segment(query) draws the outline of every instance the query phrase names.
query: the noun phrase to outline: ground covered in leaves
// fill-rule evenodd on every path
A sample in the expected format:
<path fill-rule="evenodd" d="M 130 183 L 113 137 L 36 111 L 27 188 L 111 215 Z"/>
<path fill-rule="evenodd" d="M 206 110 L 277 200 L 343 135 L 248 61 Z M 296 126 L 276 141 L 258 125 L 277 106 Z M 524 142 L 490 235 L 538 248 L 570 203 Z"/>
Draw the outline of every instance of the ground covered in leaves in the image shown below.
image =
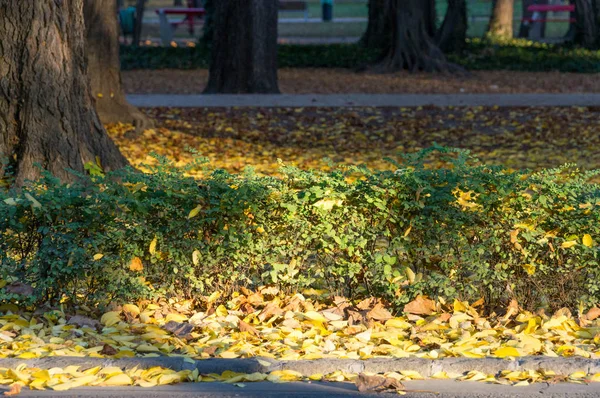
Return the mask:
<path fill-rule="evenodd" d="M 283 93 L 294 94 L 375 93 L 447 94 L 458 93 L 557 93 L 600 92 L 600 81 L 596 74 L 587 74 L 548 72 L 475 71 L 463 76 L 427 74 L 410 74 L 405 72 L 390 74 L 359 73 L 346 69 L 307 69 L 285 68 L 278 71 L 280 88 Z M 134 70 L 122 72 L 123 83 L 126 93 L 142 93 L 200 94 L 208 81 L 208 71 L 204 69 L 187 70 L 167 69 L 165 70 Z"/>
<path fill-rule="evenodd" d="M 181 165 L 189 163 L 193 157 L 188 148 L 194 149 L 210 160 L 211 166 L 239 173 L 248 165 L 265 174 L 276 174 L 279 166 L 277 159 L 302 168 L 327 169 L 332 162 L 347 164 L 365 164 L 373 168 L 386 169 L 392 167 L 383 157 L 397 158 L 398 153 L 414 152 L 434 144 L 471 150 L 483 162 L 490 164 L 501 164 L 513 169 L 526 168 L 537 169 L 555 167 L 565 163 L 576 163 L 584 169 L 600 168 L 600 108 L 506 108 L 462 107 L 450 108 L 422 107 L 417 108 L 297 108 L 241 109 L 163 108 L 145 109 L 156 121 L 157 129 L 145 131 L 139 138 L 127 133 L 129 126 L 111 126 L 109 131 L 121 150 L 134 165 L 156 162 L 148 154 L 153 151 L 166 156 Z"/>
<path fill-rule="evenodd" d="M 241 290 L 226 301 L 217 294 L 195 300 L 142 302 L 115 307 L 100 317 L 83 307 L 70 316 L 58 310 L 22 311 L 13 305 L 2 305 L 0 356 L 24 359 L 58 356 L 112 358 L 135 357 L 182 356 L 190 359 L 259 357 L 289 360 L 327 358 L 365 359 L 387 357 L 417 357 L 431 359 L 450 357 L 481 358 L 485 357 L 512 358 L 528 355 L 599 358 L 600 351 L 600 309 L 595 307 L 585 313 L 572 314 L 566 308 L 552 314 L 524 312 L 514 300 L 505 308 L 487 316 L 481 314 L 482 302 L 435 302 L 422 296 L 406 305 L 402 316 L 393 313 L 379 300 L 372 298 L 357 302 L 340 297 L 330 297 L 329 292 L 312 290 L 288 295 L 272 287 L 264 287 L 256 291 Z M 307 380 L 353 381 L 366 384 L 386 381 L 369 379 L 370 375 L 347 374 L 340 372 L 327 375 L 317 374 L 307 377 L 289 370 L 250 374 L 227 372 L 220 374 L 202 374 L 191 370 L 178 372 L 161 368 L 124 370 L 117 367 L 82 369 L 76 366 L 43 370 L 21 366 L 14 369 L 0 368 L 0 384 L 20 383 L 31 388 L 64 390 L 84 385 L 138 385 L 147 387 L 186 381 L 223 381 L 231 383 L 266 380 L 276 382 Z M 475 370 L 464 374 L 449 374 L 441 372 L 433 377 L 512 384 L 557 380 L 557 375 L 549 371 L 505 372 L 498 375 L 488 375 Z M 424 378 L 415 371 L 388 372 L 385 376 L 399 381 Z M 600 381 L 600 374 L 592 375 L 580 372 L 563 377 L 562 381 Z"/>

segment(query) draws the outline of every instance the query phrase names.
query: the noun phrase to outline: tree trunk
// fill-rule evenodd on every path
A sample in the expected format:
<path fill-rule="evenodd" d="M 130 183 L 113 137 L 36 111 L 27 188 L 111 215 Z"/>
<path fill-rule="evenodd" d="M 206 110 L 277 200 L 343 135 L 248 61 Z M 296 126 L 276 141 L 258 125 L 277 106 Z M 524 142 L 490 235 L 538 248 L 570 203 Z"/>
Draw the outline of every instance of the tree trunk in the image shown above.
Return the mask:
<path fill-rule="evenodd" d="M 205 45 L 210 46 L 212 42 L 214 34 L 214 24 L 215 0 L 203 0 L 203 7 L 205 10 L 203 29 L 203 33 L 200 42 Z"/>
<path fill-rule="evenodd" d="M 467 7 L 466 0 L 448 0 L 448 9 L 443 23 L 436 36 L 436 40 L 440 49 L 446 53 L 451 52 L 460 52 L 464 50 L 466 46 L 466 41 L 468 25 L 467 14 Z"/>
<path fill-rule="evenodd" d="M 386 49 L 390 45 L 391 35 L 391 30 L 389 14 L 390 0 L 369 0 L 368 7 L 368 23 L 367 28 L 361 40 L 362 45 L 369 48 Z"/>
<path fill-rule="evenodd" d="M 277 78 L 277 32 L 278 0 L 220 0 L 215 3 L 215 19 L 214 38 L 212 42 L 212 56 L 209 74 L 209 81 L 204 93 L 279 93 Z"/>
<path fill-rule="evenodd" d="M 120 122 L 133 124 L 138 132 L 152 127 L 151 121 L 141 112 L 127 102 L 122 89 L 119 56 L 119 31 L 116 14 L 116 3 L 112 0 L 84 0 L 84 16 L 86 27 L 86 44 L 88 67 L 88 74 L 90 78 L 92 91 L 96 104 L 96 109 L 103 123 L 115 123 Z"/>
<path fill-rule="evenodd" d="M 424 3 L 425 24 L 426 30 L 430 37 L 435 38 L 437 29 L 436 25 L 437 21 L 436 4 L 436 0 L 423 0 L 425 4 Z"/>
<path fill-rule="evenodd" d="M 576 9 L 575 10 L 576 17 L 575 30 L 575 42 L 587 48 L 595 48 L 599 43 L 599 24 L 597 10 L 598 12 L 599 4 L 593 0 L 575 0 Z"/>
<path fill-rule="evenodd" d="M 493 7 L 492 14 L 488 31 L 488 36 L 497 39 L 509 39 L 513 38 L 513 29 L 514 7 L 514 0 L 495 0 Z"/>
<path fill-rule="evenodd" d="M 375 71 L 392 72 L 400 70 L 435 72 L 439 71 L 443 72 L 450 71 L 462 71 L 459 67 L 448 62 L 442 52 L 427 31 L 427 4 L 421 0 L 392 0 L 389 15 L 391 19 L 392 33 L 392 41 L 382 62 L 375 66 Z"/>
<path fill-rule="evenodd" d="M 136 17 L 133 36 L 132 43 L 134 47 L 138 47 L 141 40 L 141 36 L 143 24 L 143 18 L 145 10 L 145 6 L 146 0 L 136 0 Z"/>
<path fill-rule="evenodd" d="M 29 179 L 35 179 L 40 173 L 36 163 L 65 182 L 77 179 L 67 169 L 83 172 L 85 163 L 99 161 L 105 170 L 111 170 L 125 166 L 127 162 L 105 132 L 95 110 L 86 69 L 83 6 L 83 0 L 57 1 L 44 0 L 28 1 L 0 0 L 0 113 L 0 153 L 8 159 L 8 167 L 14 178 L 14 184 L 21 186 Z M 0 177 L 7 178 L 7 169 L 2 165 Z"/>

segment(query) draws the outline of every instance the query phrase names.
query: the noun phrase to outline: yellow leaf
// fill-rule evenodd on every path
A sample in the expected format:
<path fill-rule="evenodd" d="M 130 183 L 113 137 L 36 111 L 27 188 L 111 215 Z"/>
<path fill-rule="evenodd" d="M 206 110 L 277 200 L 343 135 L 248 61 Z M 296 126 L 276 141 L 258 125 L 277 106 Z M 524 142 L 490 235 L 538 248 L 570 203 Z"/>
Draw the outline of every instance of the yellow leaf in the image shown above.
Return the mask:
<path fill-rule="evenodd" d="M 192 254 L 192 260 L 194 265 L 199 265 L 200 259 L 201 257 L 201 253 L 197 250 L 195 250 Z"/>
<path fill-rule="evenodd" d="M 594 242 L 591 236 L 592 235 L 586 234 L 583 236 L 582 243 L 587 247 L 592 247 L 594 244 Z"/>
<path fill-rule="evenodd" d="M 97 380 L 98 378 L 93 375 L 87 375 L 72 380 L 68 382 L 52 386 L 50 386 L 53 390 L 58 391 L 64 391 L 69 390 L 73 388 L 84 386 Z"/>
<path fill-rule="evenodd" d="M 111 311 L 113 312 L 108 312 L 104 314 L 101 318 L 101 323 L 108 327 L 110 327 L 116 324 L 121 321 L 120 317 L 120 313 L 116 311 Z"/>
<path fill-rule="evenodd" d="M 571 248 L 577 244 L 577 242 L 573 240 L 569 241 L 566 241 L 561 244 L 561 247 L 565 249 Z"/>
<path fill-rule="evenodd" d="M 199 205 L 190 211 L 188 215 L 188 219 L 190 219 L 197 216 L 201 210 L 203 208 Z"/>
<path fill-rule="evenodd" d="M 309 311 L 303 314 L 306 318 L 307 318 L 313 321 L 320 322 L 327 322 L 327 318 L 326 318 L 321 314 L 315 311 Z"/>
<path fill-rule="evenodd" d="M 140 314 L 140 310 L 138 306 L 136 305 L 130 304 L 127 304 L 123 305 L 123 312 L 130 315 L 130 316 L 135 317 L 139 315 Z"/>
<path fill-rule="evenodd" d="M 138 257 L 134 257 L 131 261 L 129 267 L 130 271 L 139 272 L 143 271 L 143 264 L 140 258 Z"/>
<path fill-rule="evenodd" d="M 109 386 L 128 386 L 133 384 L 133 382 L 131 378 L 127 375 L 122 373 L 111 377 L 105 380 L 102 384 L 102 385 Z"/>
<path fill-rule="evenodd" d="M 493 355 L 499 358 L 513 357 L 517 357 L 521 356 L 519 352 L 516 348 L 512 347 L 504 347 L 497 350 L 493 353 Z"/>
<path fill-rule="evenodd" d="M 98 253 L 94 255 L 93 258 L 96 261 L 101 259 L 105 256 L 103 254 L 99 253 Z"/>
<path fill-rule="evenodd" d="M 154 237 L 150 244 L 149 249 L 150 254 L 154 255 L 156 252 L 157 241 L 157 237 Z"/>
<path fill-rule="evenodd" d="M 334 206 L 341 206 L 344 202 L 341 200 L 328 199 L 324 199 L 314 203 L 313 206 L 314 206 L 321 209 L 325 211 L 329 211 L 333 209 Z"/>

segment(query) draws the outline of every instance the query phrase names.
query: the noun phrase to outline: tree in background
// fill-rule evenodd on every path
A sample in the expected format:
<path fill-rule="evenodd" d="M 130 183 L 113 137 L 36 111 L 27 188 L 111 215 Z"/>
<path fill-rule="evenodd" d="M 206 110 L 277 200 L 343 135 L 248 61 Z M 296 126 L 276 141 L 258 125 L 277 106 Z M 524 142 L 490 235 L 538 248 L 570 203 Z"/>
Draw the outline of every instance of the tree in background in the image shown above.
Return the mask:
<path fill-rule="evenodd" d="M 39 165 L 64 181 L 71 181 L 75 178 L 67 169 L 83 172 L 85 162 L 98 162 L 107 170 L 123 167 L 128 163 L 106 133 L 95 110 L 86 68 L 83 4 L 83 0 L 57 1 L 44 0 L 32 1 L 17 1 L 3 0 L 0 4 L 0 36 L 2 40 L 0 47 L 0 58 L 3 62 L 0 84 L 0 154 L 7 159 L 0 168 L 0 178 L 6 178 L 10 172 L 17 186 L 22 186 L 27 179 L 34 179 L 40 175 Z"/>
<path fill-rule="evenodd" d="M 596 0 L 575 0 L 575 16 L 576 20 L 575 25 L 574 39 L 576 43 L 588 48 L 596 48 L 600 43 L 600 1 Z"/>
<path fill-rule="evenodd" d="M 513 38 L 513 29 L 514 7 L 514 0 L 493 0 L 492 13 L 487 33 L 490 38 L 495 39 L 509 39 Z"/>
<path fill-rule="evenodd" d="M 277 44 L 278 0 L 220 0 L 215 3 L 214 18 L 214 32 L 211 51 L 211 63 L 209 71 L 209 80 L 204 93 L 279 93 L 277 77 Z"/>
<path fill-rule="evenodd" d="M 367 28 L 361 39 L 361 44 L 366 47 L 371 48 L 384 49 L 389 46 L 391 38 L 391 29 L 389 16 L 391 1 L 389 0 L 369 0 L 368 5 L 368 23 Z"/>
<path fill-rule="evenodd" d="M 388 16 L 390 23 L 392 36 L 384 58 L 374 69 L 389 72 L 401 70 L 434 72 L 435 71 L 457 71 L 461 68 L 448 62 L 443 53 L 435 42 L 435 38 L 431 37 L 428 27 L 430 15 L 429 2 L 421 0 L 391 0 Z"/>
<path fill-rule="evenodd" d="M 114 123 L 119 122 L 135 124 L 138 133 L 152 126 L 150 120 L 138 109 L 127 102 L 122 88 L 119 57 L 119 30 L 117 20 L 117 3 L 113 0 L 84 0 L 84 9 L 85 31 L 88 68 L 88 73 L 91 83 L 92 93 L 96 102 L 96 109 L 103 123 Z"/>
<path fill-rule="evenodd" d="M 468 27 L 467 10 L 466 0 L 448 0 L 448 8 L 442 25 L 436 35 L 436 41 L 441 50 L 446 53 L 455 52 L 460 52 L 464 50 L 466 46 L 466 40 Z"/>

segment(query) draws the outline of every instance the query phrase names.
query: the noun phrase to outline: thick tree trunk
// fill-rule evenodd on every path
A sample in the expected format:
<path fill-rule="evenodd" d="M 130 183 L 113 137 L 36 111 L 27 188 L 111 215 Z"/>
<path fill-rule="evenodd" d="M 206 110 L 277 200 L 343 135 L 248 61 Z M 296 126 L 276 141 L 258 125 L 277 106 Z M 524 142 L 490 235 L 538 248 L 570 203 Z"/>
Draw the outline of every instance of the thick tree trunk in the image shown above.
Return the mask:
<path fill-rule="evenodd" d="M 34 179 L 39 176 L 38 164 L 64 181 L 72 181 L 76 178 L 66 170 L 71 169 L 83 172 L 85 163 L 99 161 L 107 171 L 125 166 L 127 162 L 105 132 L 95 111 L 86 70 L 83 5 L 83 0 L 57 1 L 46 0 L 26 1 L 0 0 L 0 114 L 0 151 L 9 161 L 9 167 L 17 186 L 23 185 L 27 179 Z M 0 177 L 6 177 L 6 169 L 0 169 Z"/>
<path fill-rule="evenodd" d="M 361 40 L 362 45 L 369 48 L 386 49 L 390 45 L 391 35 L 391 30 L 389 14 L 390 0 L 369 0 L 368 7 L 368 23 L 367 28 Z"/>
<path fill-rule="evenodd" d="M 488 36 L 497 39 L 511 39 L 513 36 L 514 1 L 515 0 L 495 0 L 494 3 L 488 31 Z"/>
<path fill-rule="evenodd" d="M 442 52 L 427 31 L 427 4 L 421 0 L 392 0 L 389 15 L 391 19 L 392 33 L 392 41 L 382 62 L 375 66 L 375 71 L 390 72 L 401 70 L 434 72 L 439 71 L 462 71 L 459 67 L 448 62 Z"/>
<path fill-rule="evenodd" d="M 467 14 L 467 7 L 466 0 L 448 0 L 448 9 L 443 23 L 436 36 L 436 40 L 441 50 L 445 52 L 460 52 L 464 50 L 466 46 L 466 41 L 468 25 Z"/>
<path fill-rule="evenodd" d="M 575 31 L 575 41 L 576 43 L 588 48 L 595 48 L 600 43 L 599 34 L 600 30 L 598 16 L 598 11 L 600 7 L 599 1 L 591 0 L 575 0 L 575 12 L 576 16 Z"/>
<path fill-rule="evenodd" d="M 215 19 L 214 38 L 212 44 L 212 56 L 208 83 L 204 93 L 279 93 L 277 78 L 277 32 L 278 0 L 218 0 L 215 5 Z"/>
<path fill-rule="evenodd" d="M 437 26 L 436 28 L 437 19 L 436 4 L 436 0 L 423 0 L 424 4 L 425 26 L 426 30 L 430 37 L 434 38 L 436 36 Z"/>
<path fill-rule="evenodd" d="M 115 123 L 119 122 L 130 123 L 136 126 L 136 130 L 140 132 L 153 126 L 151 121 L 141 112 L 126 101 L 122 88 L 119 57 L 119 31 L 116 13 L 116 3 L 112 0 L 84 0 L 84 16 L 86 27 L 86 45 L 88 65 L 88 73 L 91 83 L 92 93 L 96 102 L 96 109 L 103 123 Z"/>

